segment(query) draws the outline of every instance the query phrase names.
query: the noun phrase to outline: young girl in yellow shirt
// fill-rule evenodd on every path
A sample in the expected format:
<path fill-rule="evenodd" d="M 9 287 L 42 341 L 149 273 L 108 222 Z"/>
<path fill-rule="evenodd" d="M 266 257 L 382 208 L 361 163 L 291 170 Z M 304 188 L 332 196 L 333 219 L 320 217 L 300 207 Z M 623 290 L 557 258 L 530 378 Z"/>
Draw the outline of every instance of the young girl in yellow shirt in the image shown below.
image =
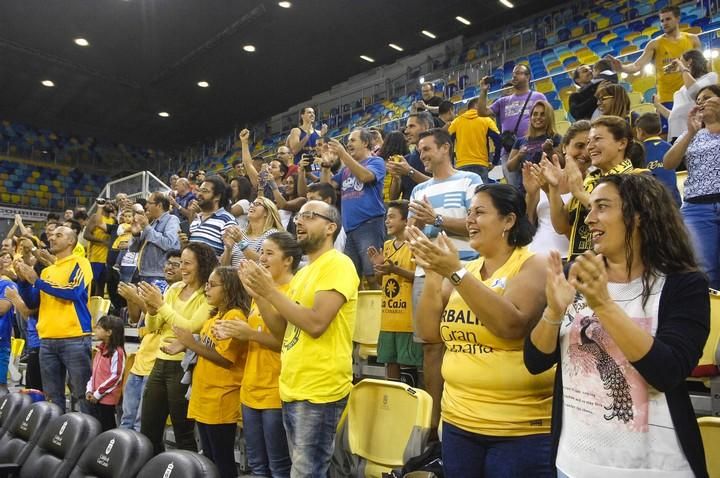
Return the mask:
<path fill-rule="evenodd" d="M 246 322 L 251 300 L 240 282 L 236 269 L 231 267 L 217 267 L 210 276 L 205 286 L 205 293 L 208 303 L 213 309 L 210 319 L 204 323 L 197 342 L 190 331 L 174 327 L 179 343 L 164 348 L 167 353 L 173 347 L 179 348 L 180 344 L 199 356 L 193 372 L 190 398 L 187 417 L 196 421 L 204 454 L 216 464 L 222 478 L 237 477 L 234 455 L 235 436 L 240 408 L 240 393 L 247 352 L 247 343 L 224 338 L 220 339 L 213 332 L 213 327 L 217 322 L 236 321 Z"/>

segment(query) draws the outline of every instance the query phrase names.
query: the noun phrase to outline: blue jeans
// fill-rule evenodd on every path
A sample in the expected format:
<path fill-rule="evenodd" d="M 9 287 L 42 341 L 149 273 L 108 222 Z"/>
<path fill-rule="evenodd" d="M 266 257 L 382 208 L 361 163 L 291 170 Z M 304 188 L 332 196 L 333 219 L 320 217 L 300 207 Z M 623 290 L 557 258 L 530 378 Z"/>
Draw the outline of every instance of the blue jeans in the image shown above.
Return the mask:
<path fill-rule="evenodd" d="M 708 275 L 711 289 L 720 289 L 720 202 L 704 204 L 694 204 L 685 202 L 681 209 L 682 216 L 689 231 L 700 267 Z"/>
<path fill-rule="evenodd" d="M 133 277 L 136 270 L 136 266 L 120 266 L 119 268 L 120 282 L 131 283 Z"/>
<path fill-rule="evenodd" d="M 337 425 L 347 402 L 347 396 L 339 401 L 321 404 L 315 404 L 305 401 L 283 402 L 283 422 L 287 435 L 290 454 L 292 462 L 291 478 L 326 478 L 333 453 Z"/>
<path fill-rule="evenodd" d="M 86 386 L 92 374 L 91 335 L 81 337 L 60 339 L 41 339 L 40 353 L 41 375 L 44 391 L 48 399 L 60 407 L 65 413 L 65 394 L 66 370 L 68 375 L 72 395 L 83 413 L 91 414 L 91 408 L 85 399 Z"/>
<path fill-rule="evenodd" d="M 11 357 L 11 346 L 3 344 L 4 345 L 0 345 L 0 385 L 7 385 L 7 379 L 10 359 Z"/>
<path fill-rule="evenodd" d="M 283 424 L 282 409 L 257 409 L 242 405 L 242 412 L 244 432 L 246 443 L 248 463 L 252 475 L 276 478 L 286 478 L 290 477 L 291 462 L 288 447 L 288 442 Z"/>
<path fill-rule="evenodd" d="M 131 429 L 140 432 L 142 396 L 147 380 L 147 376 L 140 376 L 129 372 L 123 393 L 122 406 L 122 415 L 120 424 L 120 428 Z"/>
<path fill-rule="evenodd" d="M 367 254 L 367 251 L 370 246 L 375 246 L 378 250 L 382 250 L 385 237 L 385 233 L 384 216 L 377 216 L 366 221 L 356 228 L 347 234 L 344 253 L 353 261 L 360 279 L 361 277 L 375 276 L 374 267 Z"/>
<path fill-rule="evenodd" d="M 489 179 L 489 168 L 484 166 L 476 165 L 469 165 L 458 168 L 458 169 L 463 171 L 470 172 L 477 174 L 481 177 L 483 184 L 489 184 L 495 182 Z"/>
<path fill-rule="evenodd" d="M 551 438 L 549 434 L 532 435 L 517 437 L 497 437 L 481 435 L 465 431 L 444 421 L 442 425 L 442 450 L 444 475 L 450 477 L 477 478 L 513 478 L 517 477 L 534 478 L 549 478 L 556 475 L 556 469 L 551 460 Z"/>

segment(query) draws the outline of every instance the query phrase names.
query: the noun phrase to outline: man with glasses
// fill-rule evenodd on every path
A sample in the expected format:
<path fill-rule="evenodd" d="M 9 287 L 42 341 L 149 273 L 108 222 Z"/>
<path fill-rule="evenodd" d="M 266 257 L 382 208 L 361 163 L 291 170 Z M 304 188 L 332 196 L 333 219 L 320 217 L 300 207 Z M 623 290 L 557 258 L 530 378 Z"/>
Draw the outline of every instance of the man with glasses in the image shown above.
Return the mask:
<path fill-rule="evenodd" d="M 295 217 L 298 243 L 309 258 L 309 264 L 298 271 L 291 281 L 287 293 L 276 288 L 268 271 L 253 261 L 245 261 L 241 264 L 240 275 L 244 285 L 256 299 L 260 313 L 272 334 L 282 342 L 279 390 L 282 401 L 283 419 L 292 461 L 291 476 L 326 476 L 333 450 L 336 428 L 352 386 L 352 336 L 355 324 L 359 280 L 351 259 L 333 248 L 333 241 L 340 228 L 340 217 L 336 208 L 322 201 L 308 201 Z"/>
<path fill-rule="evenodd" d="M 594 117 L 599 116 L 596 112 L 597 106 L 597 99 L 595 95 L 598 89 L 612 83 L 618 83 L 618 77 L 616 73 L 612 71 L 612 66 L 609 60 L 605 59 L 601 59 L 592 66 L 588 65 L 582 65 L 576 69 L 573 78 L 575 83 L 580 89 L 569 96 L 569 110 L 575 121 L 583 119 L 589 120 Z"/>
<path fill-rule="evenodd" d="M 197 201 L 200 211 L 190 225 L 189 230 L 190 234 L 189 241 L 205 243 L 213 249 L 218 257 L 222 256 L 224 249 L 223 236 L 228 227 L 237 226 L 235 218 L 225 208 L 228 203 L 227 185 L 220 176 L 209 176 L 200 186 L 197 191 Z"/>
<path fill-rule="evenodd" d="M 128 249 L 131 253 L 137 253 L 137 281 L 151 282 L 155 280 L 163 280 L 165 276 L 164 270 L 165 256 L 168 251 L 180 248 L 178 233 L 180 229 L 179 218 L 169 213 L 170 203 L 168 197 L 160 192 L 153 192 L 146 202 L 145 214 L 135 214 L 131 230 L 133 236 Z"/>
<path fill-rule="evenodd" d="M 369 247 L 382 248 L 385 238 L 383 191 L 384 178 L 386 173 L 384 159 L 371 154 L 372 137 L 368 129 L 357 129 L 352 131 L 348 139 L 347 150 L 339 141 L 331 140 L 327 143 L 330 151 L 340 159 L 344 166 L 338 173 L 331 177 L 329 168 L 323 167 L 320 181 L 329 183 L 341 190 L 342 224 L 347 236 L 344 253 L 351 258 L 359 275 L 365 277 L 368 289 L 380 289 L 372 263 L 366 254 Z"/>

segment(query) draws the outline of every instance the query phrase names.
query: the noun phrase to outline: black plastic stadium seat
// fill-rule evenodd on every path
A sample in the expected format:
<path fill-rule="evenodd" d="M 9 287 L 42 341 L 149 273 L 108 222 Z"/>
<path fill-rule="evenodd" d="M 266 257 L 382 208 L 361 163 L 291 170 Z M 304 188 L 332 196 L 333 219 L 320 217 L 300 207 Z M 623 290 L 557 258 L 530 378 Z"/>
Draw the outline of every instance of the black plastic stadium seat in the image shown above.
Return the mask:
<path fill-rule="evenodd" d="M 7 430 L 12 428 L 14 421 L 20 417 L 20 412 L 32 404 L 32 400 L 29 395 L 17 392 L 7 394 L 0 399 L 0 438 L 5 434 Z"/>
<path fill-rule="evenodd" d="M 0 477 L 10 472 L 15 472 L 23 465 L 50 422 L 61 414 L 61 410 L 58 406 L 48 402 L 43 401 L 32 404 L 23 410 L 19 418 L 0 440 Z"/>
<path fill-rule="evenodd" d="M 76 464 L 82 452 L 95 437 L 101 433 L 102 428 L 98 420 L 89 415 L 76 412 L 72 412 L 55 418 L 50 422 L 37 445 L 32 451 L 22 467 L 20 475 L 21 478 L 66 478 Z"/>
<path fill-rule="evenodd" d="M 102 433 L 94 438 L 82 454 L 70 475 L 70 478 L 133 478 L 152 456 L 154 448 L 148 438 L 132 430 L 122 429 L 113 429 Z"/>
<path fill-rule="evenodd" d="M 136 478 L 154 478 L 168 476 L 172 478 L 219 478 L 219 472 L 214 464 L 206 457 L 196 453 L 183 450 L 171 450 L 158 455 L 145 464 Z"/>

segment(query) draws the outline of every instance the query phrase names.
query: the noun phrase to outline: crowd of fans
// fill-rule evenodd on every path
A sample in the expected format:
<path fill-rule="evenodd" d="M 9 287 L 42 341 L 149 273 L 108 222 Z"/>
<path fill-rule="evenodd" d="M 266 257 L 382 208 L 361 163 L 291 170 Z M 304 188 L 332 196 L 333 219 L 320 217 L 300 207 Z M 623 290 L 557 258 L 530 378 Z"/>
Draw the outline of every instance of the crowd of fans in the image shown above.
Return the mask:
<path fill-rule="evenodd" d="M 163 450 L 166 421 L 170 416 L 177 447 L 196 451 L 196 428 L 203 452 L 216 463 L 223 477 L 237 476 L 234 458 L 236 423 L 242 418 L 250 469 L 256 476 L 327 476 L 338 424 L 353 384 L 352 344 L 359 290 L 382 290 L 382 320 L 377 360 L 386 366 L 387 377 L 427 389 L 433 399 L 432 440 L 441 432 L 444 476 L 706 476 L 702 444 L 684 381 L 701 355 L 709 329 L 708 286 L 720 289 L 720 89 L 692 35 L 678 32 L 679 10 L 670 6 L 659 11 L 664 33 L 630 66 L 610 58 L 577 69 L 578 92 L 569 99 L 575 121 L 562 137 L 555 128 L 553 109 L 542 94 L 532 90 L 529 67 L 517 65 L 507 95 L 488 105 L 488 80 L 481 81 L 481 94 L 459 116 L 425 84 L 402 133 L 356 128 L 344 142 L 326 137 L 327 127 L 316 128 L 314 109 L 304 108 L 299 125 L 269 163 L 252 158 L 246 129 L 240 133 L 241 156 L 230 171 L 211 176 L 202 171 L 170 179 L 171 190 L 134 202 L 125 195 L 99 201 L 92 215 L 81 209 L 50 218 L 38 237 L 17 218 L 0 251 L 2 333 L 0 378 L 6 376 L 11 335 L 27 337 L 27 384 L 64 409 L 66 381 L 79 408 L 98 417 L 104 428 L 129 427 L 149 436 L 157 454 Z M 637 71 L 653 58 L 658 69 L 658 112 L 634 117 L 616 73 Z M 124 327 L 139 327 L 142 339 L 125 382 Z M 114 312 L 92 323 L 88 297 L 108 295 Z M 683 198 L 677 190 L 675 168 L 687 169 Z M 501 183 L 490 180 L 490 170 L 502 163 Z M 92 357 L 92 336 L 99 343 Z"/>

